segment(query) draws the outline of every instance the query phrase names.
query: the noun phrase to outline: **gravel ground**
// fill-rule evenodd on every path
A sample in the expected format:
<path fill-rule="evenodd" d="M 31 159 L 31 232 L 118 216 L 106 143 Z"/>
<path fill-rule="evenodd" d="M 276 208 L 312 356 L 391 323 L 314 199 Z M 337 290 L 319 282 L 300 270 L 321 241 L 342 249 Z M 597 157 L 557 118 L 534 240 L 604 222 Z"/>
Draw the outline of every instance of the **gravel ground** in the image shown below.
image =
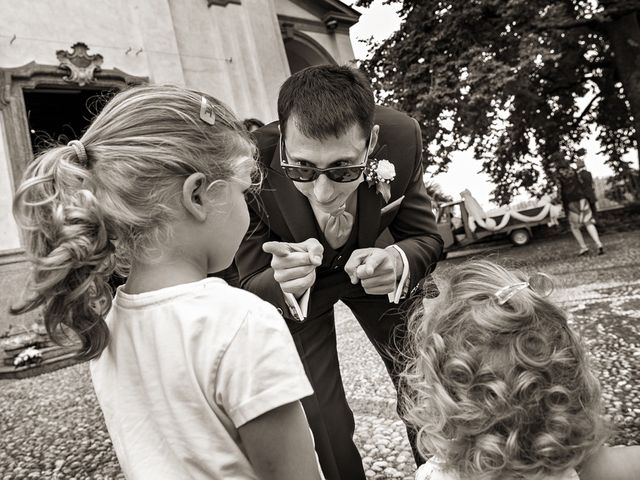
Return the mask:
<path fill-rule="evenodd" d="M 611 444 L 640 444 L 640 274 L 640 231 L 605 235 L 603 239 L 608 253 L 603 256 L 575 257 L 575 246 L 572 238 L 556 238 L 519 248 L 509 248 L 490 254 L 490 258 L 529 271 L 544 271 L 555 276 L 559 286 L 554 295 L 572 314 L 572 324 L 580 329 L 594 357 L 602 384 L 606 412 L 613 429 Z M 0 381 L 0 479 L 123 479 L 90 382 L 87 364 L 81 364 L 35 378 L 13 381 Z M 395 414 L 395 395 L 382 363 L 347 309 L 340 304 L 336 307 L 338 342 L 345 386 L 356 418 L 356 441 L 361 451 L 368 477 L 378 479 L 412 479 L 415 468 L 403 424 Z M 465 260 L 458 258 L 442 262 L 435 278 L 443 278 L 450 267 Z"/>

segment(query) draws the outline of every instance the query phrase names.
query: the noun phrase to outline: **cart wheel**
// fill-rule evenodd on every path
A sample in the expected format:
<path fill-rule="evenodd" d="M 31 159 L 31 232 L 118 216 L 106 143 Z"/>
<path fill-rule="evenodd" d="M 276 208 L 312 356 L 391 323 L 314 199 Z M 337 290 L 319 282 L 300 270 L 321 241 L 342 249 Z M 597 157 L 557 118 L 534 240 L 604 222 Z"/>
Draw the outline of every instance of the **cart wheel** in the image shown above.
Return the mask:
<path fill-rule="evenodd" d="M 529 241 L 531 237 L 530 233 L 525 229 L 517 229 L 512 231 L 510 235 L 510 239 L 513 244 L 517 246 L 521 246 L 526 245 Z"/>

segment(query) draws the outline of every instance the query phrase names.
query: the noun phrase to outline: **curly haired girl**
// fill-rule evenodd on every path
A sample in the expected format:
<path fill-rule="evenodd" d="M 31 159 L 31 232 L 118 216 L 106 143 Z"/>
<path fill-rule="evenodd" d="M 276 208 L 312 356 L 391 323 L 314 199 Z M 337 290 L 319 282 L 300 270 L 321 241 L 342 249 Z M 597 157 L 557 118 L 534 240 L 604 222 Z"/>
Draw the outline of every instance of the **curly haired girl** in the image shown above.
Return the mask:
<path fill-rule="evenodd" d="M 406 419 L 418 429 L 417 446 L 423 457 L 434 456 L 417 471 L 417 480 L 501 480 L 505 479 L 558 480 L 578 479 L 577 472 L 589 459 L 592 464 L 583 478 L 599 478 L 595 472 L 610 460 L 599 451 L 606 437 L 600 414 L 600 386 L 589 366 L 585 349 L 578 337 L 567 324 L 567 314 L 541 293 L 550 288 L 550 279 L 540 273 L 527 280 L 523 274 L 509 271 L 487 260 L 460 265 L 452 271 L 444 289 L 437 298 L 423 300 L 423 308 L 411 316 L 410 325 L 413 353 L 403 376 L 410 391 L 405 400 L 404 411 Z M 625 471 L 605 478 L 626 478 Z M 625 449 L 614 449 L 617 457 Z"/>
<path fill-rule="evenodd" d="M 207 278 L 207 274 L 228 268 L 250 221 L 244 196 L 255 172 L 255 146 L 242 126 L 222 103 L 201 93 L 177 87 L 146 86 L 119 93 L 103 108 L 81 139 L 46 151 L 30 165 L 15 198 L 14 214 L 26 232 L 27 250 L 33 255 L 32 297 L 14 312 L 20 313 L 44 305 L 46 326 L 52 337 L 73 332 L 82 342 L 80 358 L 90 359 L 91 378 L 122 470 L 129 479 L 258 479 L 321 479 L 311 436 L 299 399 L 313 393 L 285 323 L 274 307 L 251 294 L 231 287 L 219 278 Z M 112 304 L 107 278 L 116 269 L 129 277 L 125 285 L 118 289 Z"/>

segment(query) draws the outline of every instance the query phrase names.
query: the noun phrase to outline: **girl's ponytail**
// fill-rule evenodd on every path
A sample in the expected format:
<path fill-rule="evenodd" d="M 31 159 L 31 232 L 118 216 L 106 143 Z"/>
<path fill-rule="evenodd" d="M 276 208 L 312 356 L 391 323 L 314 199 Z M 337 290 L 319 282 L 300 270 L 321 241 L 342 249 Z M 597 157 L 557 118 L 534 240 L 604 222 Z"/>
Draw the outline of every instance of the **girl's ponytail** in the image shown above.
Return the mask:
<path fill-rule="evenodd" d="M 11 309 L 12 314 L 21 314 L 44 305 L 45 325 L 50 336 L 57 342 L 68 336 L 67 326 L 79 337 L 82 346 L 78 354 L 79 358 L 88 359 L 98 356 L 108 343 L 109 333 L 104 317 L 111 304 L 111 292 L 106 280 L 115 268 L 114 246 L 110 238 L 101 207 L 92 191 L 90 173 L 87 169 L 87 157 L 82 155 L 77 146 L 72 145 L 51 149 L 36 159 L 27 169 L 24 182 L 17 191 L 14 202 L 14 216 L 24 231 L 27 250 L 32 255 L 31 296 L 20 305 Z"/>
<path fill-rule="evenodd" d="M 43 306 L 47 330 L 54 339 L 71 330 L 81 338 L 82 346 L 79 356 L 86 359 L 97 357 L 108 344 L 109 336 L 104 317 L 111 305 L 111 293 L 106 281 L 114 270 L 125 277 L 134 262 L 155 262 L 158 249 L 172 233 L 172 224 L 184 214 L 180 199 L 184 180 L 194 173 L 203 173 L 209 183 L 219 180 L 231 181 L 244 167 L 255 168 L 255 145 L 231 112 L 217 100 L 201 93 L 179 87 L 154 85 L 134 88 L 119 93 L 108 102 L 80 139 L 49 150 L 38 157 L 28 168 L 14 200 L 14 215 L 24 230 L 23 241 L 33 264 L 31 284 L 33 295 L 11 312 L 21 313 Z M 215 121 L 203 121 L 201 114 L 203 98 L 215 115 Z"/>

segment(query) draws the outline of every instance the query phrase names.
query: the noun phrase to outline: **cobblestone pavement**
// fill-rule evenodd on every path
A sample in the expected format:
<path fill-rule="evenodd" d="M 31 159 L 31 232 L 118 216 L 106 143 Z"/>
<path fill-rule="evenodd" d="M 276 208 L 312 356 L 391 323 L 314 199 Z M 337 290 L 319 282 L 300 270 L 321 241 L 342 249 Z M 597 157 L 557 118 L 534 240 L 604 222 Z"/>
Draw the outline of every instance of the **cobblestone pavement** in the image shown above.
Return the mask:
<path fill-rule="evenodd" d="M 611 444 L 636 444 L 640 442 L 640 346 L 640 232 L 604 235 L 607 255 L 575 258 L 573 240 L 568 238 L 553 239 L 521 248 L 512 248 L 490 255 L 494 260 L 509 263 L 529 271 L 544 271 L 554 275 L 559 284 L 555 295 L 573 315 L 572 324 L 580 329 L 594 357 L 603 387 L 606 413 L 614 428 Z M 0 381 L 0 479 L 123 479 L 90 382 L 87 364 L 81 364 L 34 378 L 16 381 Z M 336 308 L 338 343 L 345 387 L 356 419 L 356 442 L 360 449 L 368 477 L 376 479 L 412 479 L 415 467 L 403 424 L 395 413 L 395 394 L 382 363 L 346 307 L 340 304 Z M 465 259 L 445 261 L 437 270 L 436 279 L 445 277 L 447 269 Z"/>

